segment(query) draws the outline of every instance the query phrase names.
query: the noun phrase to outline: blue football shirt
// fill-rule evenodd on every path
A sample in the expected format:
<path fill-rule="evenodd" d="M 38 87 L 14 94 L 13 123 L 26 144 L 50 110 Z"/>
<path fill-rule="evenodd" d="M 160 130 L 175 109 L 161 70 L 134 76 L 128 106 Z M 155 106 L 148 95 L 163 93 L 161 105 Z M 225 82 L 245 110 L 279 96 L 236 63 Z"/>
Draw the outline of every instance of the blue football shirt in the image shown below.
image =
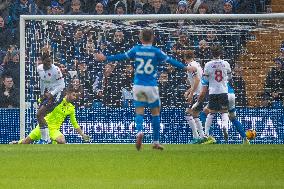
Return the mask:
<path fill-rule="evenodd" d="M 160 64 L 167 62 L 176 67 L 182 69 L 186 68 L 185 67 L 182 63 L 170 57 L 158 48 L 155 47 L 151 45 L 137 45 L 128 51 L 124 53 L 115 55 L 107 56 L 107 60 L 108 62 L 113 61 L 117 61 L 127 59 L 134 59 L 134 66 L 135 70 L 134 79 L 134 84 L 136 85 L 151 86 L 157 86 L 157 70 Z"/>

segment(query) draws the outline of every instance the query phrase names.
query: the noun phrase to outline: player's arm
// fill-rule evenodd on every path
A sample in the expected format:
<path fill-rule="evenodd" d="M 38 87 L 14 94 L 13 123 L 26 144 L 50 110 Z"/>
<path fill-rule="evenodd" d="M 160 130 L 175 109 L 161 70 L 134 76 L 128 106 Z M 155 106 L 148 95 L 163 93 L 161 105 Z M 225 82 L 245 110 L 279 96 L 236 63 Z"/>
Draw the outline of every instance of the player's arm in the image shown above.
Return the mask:
<path fill-rule="evenodd" d="M 56 76 L 57 80 L 56 78 L 56 83 L 54 85 L 56 86 L 54 90 L 50 91 L 50 94 L 53 96 L 58 93 L 64 90 L 65 86 L 65 83 L 61 72 L 59 71 L 58 71 Z"/>
<path fill-rule="evenodd" d="M 40 79 L 40 92 L 43 97 L 46 87 L 46 85 L 44 81 L 45 80 Z"/>
<path fill-rule="evenodd" d="M 209 83 L 209 79 L 208 66 L 206 65 L 205 64 L 204 73 L 202 77 L 201 84 L 202 82 L 202 88 L 199 96 L 198 97 L 197 101 L 193 106 L 192 108 L 196 108 L 201 102 L 203 102 L 208 91 Z"/>
<path fill-rule="evenodd" d="M 77 132 L 78 132 L 85 142 L 89 142 L 90 140 L 90 136 L 89 136 L 85 134 L 84 134 L 77 121 L 75 114 L 75 107 L 70 115 L 70 121 L 73 126 Z"/>
<path fill-rule="evenodd" d="M 189 66 L 188 69 L 191 73 L 192 71 L 192 73 L 194 80 L 193 84 L 189 90 L 188 91 L 188 95 L 187 97 L 189 102 L 191 102 L 193 97 L 194 92 L 196 91 L 199 85 L 200 81 L 200 79 L 197 73 L 197 68 L 193 66 Z"/>
<path fill-rule="evenodd" d="M 102 53 L 98 54 L 95 55 L 97 61 L 105 61 L 107 62 L 120 61 L 133 58 L 135 53 L 135 47 L 133 47 L 133 48 L 126 52 L 113 55 L 107 56 L 103 55 Z"/>
<path fill-rule="evenodd" d="M 168 63 L 175 67 L 179 68 L 180 69 L 187 70 L 186 66 L 184 64 L 169 56 L 161 50 L 156 50 L 158 51 L 157 54 L 157 58 L 159 61 Z"/>

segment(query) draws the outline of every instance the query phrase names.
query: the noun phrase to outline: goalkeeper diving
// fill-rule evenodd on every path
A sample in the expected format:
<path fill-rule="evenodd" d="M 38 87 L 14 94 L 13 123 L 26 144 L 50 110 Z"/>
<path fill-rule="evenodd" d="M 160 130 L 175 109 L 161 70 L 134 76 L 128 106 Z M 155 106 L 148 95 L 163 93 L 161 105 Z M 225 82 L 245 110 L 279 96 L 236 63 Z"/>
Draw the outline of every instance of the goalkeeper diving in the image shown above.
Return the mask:
<path fill-rule="evenodd" d="M 59 101 L 57 106 L 50 113 L 45 116 L 45 119 L 48 125 L 49 133 L 51 139 L 53 143 L 61 144 L 65 144 L 66 142 L 64 135 L 60 132 L 60 128 L 65 120 L 68 115 L 69 117 L 72 125 L 75 129 L 81 136 L 82 138 L 85 142 L 89 142 L 90 141 L 90 137 L 88 135 L 84 134 L 77 122 L 75 114 L 75 106 L 71 103 L 74 103 L 77 99 L 78 101 L 79 93 L 76 89 L 69 87 L 71 88 L 68 88 L 64 97 Z M 9 143 L 11 144 L 30 144 L 41 139 L 41 134 L 39 125 L 37 125 L 26 138 L 22 139 L 18 141 L 13 141 Z"/>

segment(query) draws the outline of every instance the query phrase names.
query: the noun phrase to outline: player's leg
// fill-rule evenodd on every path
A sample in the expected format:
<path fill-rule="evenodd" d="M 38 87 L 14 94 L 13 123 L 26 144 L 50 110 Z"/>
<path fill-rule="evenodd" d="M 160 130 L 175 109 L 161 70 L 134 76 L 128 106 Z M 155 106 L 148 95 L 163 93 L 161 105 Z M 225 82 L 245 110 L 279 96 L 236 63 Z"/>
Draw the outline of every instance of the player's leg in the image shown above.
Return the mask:
<path fill-rule="evenodd" d="M 202 139 L 198 142 L 202 142 L 206 140 L 203 139 L 205 139 L 205 135 L 202 124 L 199 118 L 199 115 L 202 110 L 203 106 L 204 103 L 199 103 L 199 104 L 196 108 L 192 108 L 190 113 L 193 117 L 195 124 L 199 134 L 199 138 Z M 197 100 L 197 97 L 199 96 L 195 95 L 194 98 L 194 104 Z"/>
<path fill-rule="evenodd" d="M 40 144 L 46 144 L 51 143 L 49 132 L 48 125 L 45 119 L 45 116 L 53 110 L 61 99 L 61 94 L 59 94 L 57 95 L 49 98 L 45 98 L 41 103 L 38 110 L 37 114 L 37 118 L 40 129 L 41 135 L 41 140 L 37 143 Z"/>
<path fill-rule="evenodd" d="M 144 113 L 144 106 L 139 106 L 139 103 L 137 101 L 133 104 L 135 104 L 135 113 L 136 111 L 135 118 L 135 122 L 137 131 L 136 142 L 136 149 L 139 150 L 141 149 L 142 145 L 143 138 L 144 136 L 143 129 Z"/>
<path fill-rule="evenodd" d="M 47 108 L 44 104 L 42 107 L 41 105 L 37 112 L 37 118 L 40 129 L 41 135 L 41 141 L 38 143 L 48 143 L 50 140 L 48 126 L 45 119 L 44 118 L 47 114 Z"/>
<path fill-rule="evenodd" d="M 222 129 L 225 141 L 228 141 L 228 124 L 229 120 L 228 111 L 229 102 L 228 98 L 228 94 L 224 93 L 225 94 L 219 94 L 218 97 L 220 99 L 218 99 L 220 106 L 221 109 L 220 109 L 222 125 Z"/>
<path fill-rule="evenodd" d="M 137 131 L 136 140 L 136 149 L 139 150 L 141 149 L 144 135 L 143 130 L 144 114 L 144 110 L 147 103 L 147 101 L 146 103 L 147 97 L 144 91 L 146 87 L 142 86 L 134 85 L 133 88 L 133 93 L 135 112 L 135 122 Z"/>
<path fill-rule="evenodd" d="M 194 119 L 192 115 L 192 110 L 189 108 L 187 108 L 185 114 L 185 118 L 187 122 L 190 126 L 192 131 L 193 138 L 191 142 L 191 144 L 198 144 L 199 142 L 199 135 L 197 131 L 197 127 Z"/>
<path fill-rule="evenodd" d="M 52 140 L 52 141 L 56 141 L 57 144 L 66 144 L 65 136 L 58 130 L 54 129 L 53 129 L 51 130 L 50 131 L 50 136 Z"/>
<path fill-rule="evenodd" d="M 160 144 L 159 140 L 160 138 L 160 114 L 161 104 L 160 100 L 158 87 L 149 87 L 149 90 L 147 90 L 147 96 L 148 106 L 151 110 L 152 118 L 153 136 L 153 149 L 157 149 L 162 150 L 165 148 Z"/>
<path fill-rule="evenodd" d="M 10 144 L 30 144 L 34 142 L 34 140 L 32 140 L 29 136 L 25 137 L 27 138 L 21 139 L 18 141 L 12 141 L 8 143 Z"/>
<path fill-rule="evenodd" d="M 152 119 L 153 135 L 153 149 L 157 149 L 162 150 L 165 148 L 160 144 L 159 140 L 160 138 L 160 106 L 156 107 L 150 107 L 151 105 L 148 106 L 151 108 Z"/>
<path fill-rule="evenodd" d="M 246 137 L 245 130 L 243 128 L 242 124 L 238 121 L 236 116 L 235 101 L 235 94 L 228 94 L 229 106 L 228 105 L 229 113 L 229 118 L 233 126 L 235 126 L 237 130 L 241 136 L 243 140 L 244 145 L 245 144 L 249 144 L 249 140 Z"/>

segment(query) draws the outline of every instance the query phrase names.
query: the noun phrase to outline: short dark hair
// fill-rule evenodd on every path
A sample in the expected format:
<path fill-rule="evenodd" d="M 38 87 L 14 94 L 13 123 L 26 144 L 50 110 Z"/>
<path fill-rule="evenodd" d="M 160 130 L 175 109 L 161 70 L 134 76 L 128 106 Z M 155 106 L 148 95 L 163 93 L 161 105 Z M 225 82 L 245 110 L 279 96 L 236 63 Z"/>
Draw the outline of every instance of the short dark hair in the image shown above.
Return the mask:
<path fill-rule="evenodd" d="M 195 56 L 194 51 L 190 50 L 186 51 L 184 53 L 184 59 L 186 60 L 195 58 Z"/>
<path fill-rule="evenodd" d="M 215 45 L 211 47 L 212 56 L 215 58 L 217 58 L 223 55 L 223 48 L 219 45 Z"/>
<path fill-rule="evenodd" d="M 154 37 L 154 33 L 152 29 L 145 28 L 147 29 L 143 29 L 140 34 L 141 39 L 146 42 L 151 42 L 152 41 Z"/>

